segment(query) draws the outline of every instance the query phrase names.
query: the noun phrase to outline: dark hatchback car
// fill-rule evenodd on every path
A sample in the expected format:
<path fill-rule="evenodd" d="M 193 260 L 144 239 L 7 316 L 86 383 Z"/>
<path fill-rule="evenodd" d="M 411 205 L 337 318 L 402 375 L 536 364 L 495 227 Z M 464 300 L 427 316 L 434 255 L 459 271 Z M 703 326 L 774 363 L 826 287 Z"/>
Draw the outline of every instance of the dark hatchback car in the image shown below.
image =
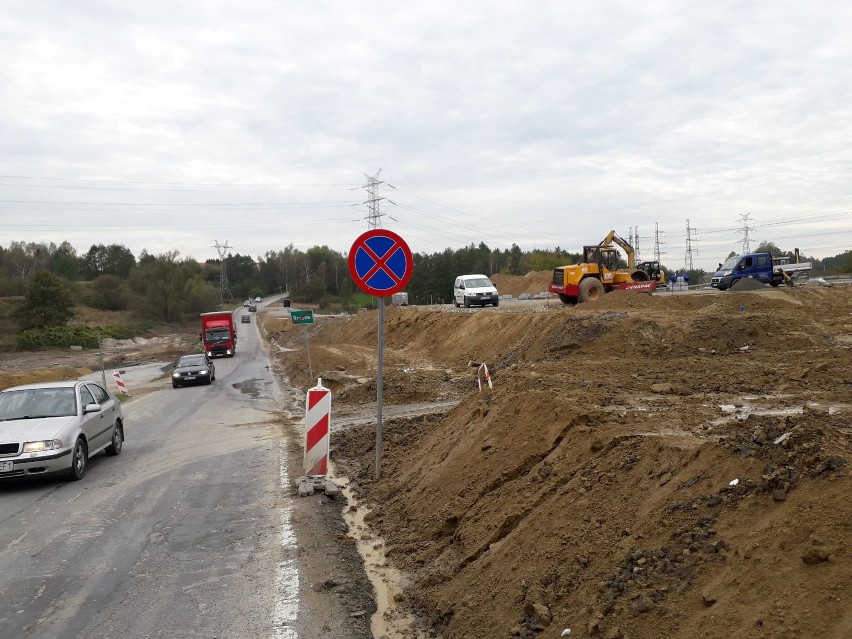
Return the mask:
<path fill-rule="evenodd" d="M 197 354 L 185 355 L 180 358 L 177 363 L 172 374 L 172 385 L 174 389 L 184 385 L 197 384 L 211 384 L 215 379 L 215 368 L 212 362 L 206 354 Z"/>
<path fill-rule="evenodd" d="M 250 323 L 250 316 L 247 314 L 243 314 L 241 318 L 241 322 L 244 323 Z"/>

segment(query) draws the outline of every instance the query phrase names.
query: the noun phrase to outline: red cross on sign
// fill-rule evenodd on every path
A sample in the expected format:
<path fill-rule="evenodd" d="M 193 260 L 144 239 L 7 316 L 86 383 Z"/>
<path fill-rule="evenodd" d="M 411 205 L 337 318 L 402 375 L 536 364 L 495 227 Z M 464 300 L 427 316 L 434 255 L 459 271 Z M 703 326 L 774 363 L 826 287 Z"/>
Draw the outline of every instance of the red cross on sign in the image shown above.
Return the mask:
<path fill-rule="evenodd" d="M 385 229 L 374 229 L 364 233 L 356 239 L 351 248 L 348 259 L 349 270 L 353 280 L 360 289 L 369 294 L 381 297 L 389 296 L 405 287 L 412 276 L 413 261 L 411 252 L 405 241 L 398 235 Z"/>

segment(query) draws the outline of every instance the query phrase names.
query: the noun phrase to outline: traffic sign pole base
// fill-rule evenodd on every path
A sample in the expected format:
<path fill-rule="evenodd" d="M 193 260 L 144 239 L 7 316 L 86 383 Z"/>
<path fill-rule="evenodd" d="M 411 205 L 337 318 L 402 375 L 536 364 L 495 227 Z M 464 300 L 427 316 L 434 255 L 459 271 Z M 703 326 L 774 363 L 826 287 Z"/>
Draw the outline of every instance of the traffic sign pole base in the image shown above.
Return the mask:
<path fill-rule="evenodd" d="M 309 475 L 299 477 L 296 481 L 298 492 L 300 497 L 310 496 L 316 493 L 322 493 L 326 496 L 333 497 L 340 493 L 340 488 L 330 480 L 323 476 L 314 476 Z"/>

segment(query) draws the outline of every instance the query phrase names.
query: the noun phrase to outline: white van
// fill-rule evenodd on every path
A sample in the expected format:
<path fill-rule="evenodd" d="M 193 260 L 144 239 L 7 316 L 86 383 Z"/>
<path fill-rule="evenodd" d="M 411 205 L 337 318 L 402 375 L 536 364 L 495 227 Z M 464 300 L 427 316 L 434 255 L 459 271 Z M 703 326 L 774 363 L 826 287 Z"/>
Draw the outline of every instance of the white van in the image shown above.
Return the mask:
<path fill-rule="evenodd" d="M 482 274 L 472 274 L 457 277 L 455 281 L 453 294 L 455 307 L 463 306 L 468 308 L 473 304 L 482 305 L 491 304 L 497 308 L 499 301 L 497 289 L 488 277 Z"/>

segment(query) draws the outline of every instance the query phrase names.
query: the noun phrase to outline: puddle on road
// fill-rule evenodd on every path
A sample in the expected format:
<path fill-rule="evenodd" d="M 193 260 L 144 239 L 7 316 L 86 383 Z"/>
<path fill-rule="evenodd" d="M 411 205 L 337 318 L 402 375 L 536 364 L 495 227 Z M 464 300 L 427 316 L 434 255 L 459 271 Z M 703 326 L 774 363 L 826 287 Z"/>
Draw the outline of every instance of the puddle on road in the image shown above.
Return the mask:
<path fill-rule="evenodd" d="M 269 382 L 265 380 L 257 379 L 250 379 L 244 381 L 232 384 L 232 387 L 241 392 L 248 395 L 254 399 L 256 399 L 260 397 L 269 398 L 269 394 L 265 388 L 261 388 L 261 386 L 267 386 Z"/>
<path fill-rule="evenodd" d="M 373 533 L 369 525 L 363 520 L 369 511 L 358 501 L 345 477 L 331 477 L 339 487 L 347 503 L 343 515 L 349 530 L 349 536 L 354 538 L 359 552 L 363 559 L 367 575 L 374 587 L 377 609 L 371 620 L 371 632 L 374 637 L 390 639 L 428 639 L 429 635 L 422 633 L 414 628 L 414 618 L 400 611 L 395 599 L 409 583 L 405 574 L 387 564 L 385 553 L 385 541 Z"/>

